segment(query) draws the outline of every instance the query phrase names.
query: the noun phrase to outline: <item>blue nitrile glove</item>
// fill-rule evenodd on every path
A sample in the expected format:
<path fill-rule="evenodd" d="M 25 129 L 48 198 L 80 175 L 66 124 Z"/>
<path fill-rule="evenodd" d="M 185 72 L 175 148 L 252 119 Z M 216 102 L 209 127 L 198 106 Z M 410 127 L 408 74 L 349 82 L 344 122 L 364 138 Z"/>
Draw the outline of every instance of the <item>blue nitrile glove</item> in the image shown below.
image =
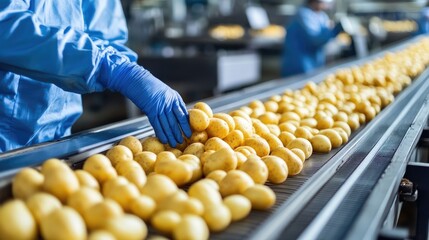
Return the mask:
<path fill-rule="evenodd" d="M 189 138 L 192 133 L 189 124 L 189 117 L 184 102 L 179 94 L 154 76 L 148 71 L 135 63 L 128 62 L 124 62 L 113 70 L 111 75 L 107 83 L 108 88 L 118 91 L 127 97 L 145 113 L 154 129 L 156 135 L 161 142 L 170 144 L 174 148 L 178 143 L 182 143 L 184 139 L 182 135 L 182 131 Z"/>
<path fill-rule="evenodd" d="M 337 22 L 334 27 L 333 29 L 333 33 L 335 37 L 336 36 L 344 30 L 342 24 L 339 22 Z"/>

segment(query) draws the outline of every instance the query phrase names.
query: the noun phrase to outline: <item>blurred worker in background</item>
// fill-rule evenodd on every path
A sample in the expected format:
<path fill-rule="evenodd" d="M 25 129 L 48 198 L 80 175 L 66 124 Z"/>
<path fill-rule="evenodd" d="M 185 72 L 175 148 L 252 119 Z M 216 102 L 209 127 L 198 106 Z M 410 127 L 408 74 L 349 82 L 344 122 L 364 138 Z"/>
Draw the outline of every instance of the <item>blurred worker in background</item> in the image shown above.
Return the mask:
<path fill-rule="evenodd" d="M 328 41 L 340 33 L 342 29 L 339 23 L 335 27 L 331 27 L 331 23 L 325 11 L 329 9 L 333 3 L 333 0 L 307 0 L 304 6 L 300 7 L 298 11 L 287 28 L 282 63 L 282 76 L 289 76 L 309 72 L 316 68 L 323 66 L 325 62 L 325 54 L 323 48 Z"/>
<path fill-rule="evenodd" d="M 429 2 L 421 11 L 419 19 L 417 20 L 418 30 L 417 28 L 416 34 L 428 34 L 429 32 Z"/>
<path fill-rule="evenodd" d="M 148 71 L 136 64 L 137 55 L 124 45 L 127 40 L 127 28 L 120 0 L 71 0 L 65 1 L 1 0 L 0 8 L 0 152 L 60 138 L 69 134 L 72 125 L 82 113 L 81 94 L 100 91 L 107 89 L 120 92 L 134 102 L 148 117 L 159 139 L 164 143 L 168 142 L 172 147 L 183 141 L 182 132 L 189 137 L 191 133 L 188 121 L 187 111 L 180 95 L 155 77 Z"/>

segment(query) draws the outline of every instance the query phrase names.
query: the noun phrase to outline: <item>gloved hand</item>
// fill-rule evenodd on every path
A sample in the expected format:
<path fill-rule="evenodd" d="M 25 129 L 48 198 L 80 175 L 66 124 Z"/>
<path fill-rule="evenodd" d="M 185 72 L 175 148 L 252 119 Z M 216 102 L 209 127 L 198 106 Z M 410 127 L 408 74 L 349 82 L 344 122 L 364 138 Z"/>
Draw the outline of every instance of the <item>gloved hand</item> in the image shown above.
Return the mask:
<path fill-rule="evenodd" d="M 118 91 L 127 97 L 145 113 L 154 129 L 156 135 L 161 142 L 170 144 L 174 148 L 178 143 L 182 143 L 184 139 L 182 135 L 182 130 L 186 137 L 190 137 L 192 133 L 189 124 L 189 117 L 184 103 L 180 95 L 161 81 L 152 75 L 151 73 L 135 63 L 125 62 L 115 67 L 107 83 L 107 88 Z"/>

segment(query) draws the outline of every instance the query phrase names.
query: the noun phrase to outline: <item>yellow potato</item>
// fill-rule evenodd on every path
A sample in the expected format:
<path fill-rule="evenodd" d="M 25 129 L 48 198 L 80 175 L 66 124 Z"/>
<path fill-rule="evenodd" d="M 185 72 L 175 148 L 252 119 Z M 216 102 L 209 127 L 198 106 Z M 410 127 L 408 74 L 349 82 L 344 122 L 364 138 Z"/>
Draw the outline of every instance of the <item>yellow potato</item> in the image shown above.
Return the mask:
<path fill-rule="evenodd" d="M 279 123 L 283 123 L 289 121 L 299 121 L 297 122 L 301 121 L 301 118 L 297 113 L 293 112 L 286 112 L 282 114 L 279 120 Z"/>
<path fill-rule="evenodd" d="M 307 126 L 313 128 L 317 126 L 318 122 L 315 118 L 307 118 L 300 121 L 300 126 Z"/>
<path fill-rule="evenodd" d="M 191 136 L 189 140 L 190 140 L 191 143 L 194 143 L 199 142 L 205 144 L 205 143 L 208 139 L 208 135 L 206 131 L 202 131 L 200 132 L 194 131 Z"/>
<path fill-rule="evenodd" d="M 112 218 L 107 220 L 105 225 L 103 228 L 107 231 L 113 234 L 116 239 L 137 240 L 145 239 L 147 235 L 148 230 L 146 225 L 141 219 L 136 216 L 129 214 L 124 215 L 117 218 Z"/>
<path fill-rule="evenodd" d="M 235 153 L 237 158 L 237 167 L 236 167 L 238 170 L 247 159 L 246 155 L 245 155 L 241 152 L 236 151 Z M 249 156 L 252 154 L 249 152 L 248 156 Z"/>
<path fill-rule="evenodd" d="M 333 128 L 338 128 L 336 127 L 342 128 L 347 134 L 349 138 L 351 134 L 351 130 L 350 126 L 345 122 L 337 121 L 335 122 L 334 123 Z"/>
<path fill-rule="evenodd" d="M 273 113 L 277 112 L 277 111 L 279 107 L 277 102 L 279 101 L 270 100 L 265 102 L 264 101 L 264 106 L 267 112 L 275 112 Z M 281 98 L 278 94 L 277 96 L 280 98 Z"/>
<path fill-rule="evenodd" d="M 235 124 L 235 129 L 241 131 L 243 134 L 245 138 L 251 137 L 251 136 L 253 133 L 253 127 L 251 121 L 247 120 L 244 118 L 240 116 L 235 116 L 233 117 Z"/>
<path fill-rule="evenodd" d="M 219 118 L 210 118 L 210 122 L 208 127 L 207 127 L 206 131 L 210 139 L 212 137 L 216 137 L 223 138 L 227 136 L 230 130 L 228 124 L 223 120 Z"/>
<path fill-rule="evenodd" d="M 13 197 L 25 200 L 26 199 L 36 193 L 42 190 L 43 183 L 44 181 L 44 176 L 36 170 L 31 168 L 24 168 L 13 178 L 12 183 L 12 191 Z"/>
<path fill-rule="evenodd" d="M 306 139 L 300 138 L 296 138 L 287 144 L 286 147 L 289 149 L 297 148 L 302 150 L 305 154 L 305 159 L 307 159 L 312 155 L 313 151 L 313 149 L 311 143 Z"/>
<path fill-rule="evenodd" d="M 154 200 L 148 196 L 142 195 L 141 195 L 131 201 L 130 204 L 130 212 L 134 214 L 139 217 L 145 221 L 149 220 L 152 216 L 154 213 L 156 209 L 156 204 Z"/>
<path fill-rule="evenodd" d="M 319 132 L 321 133 L 319 134 L 324 135 L 329 138 L 330 141 L 333 148 L 336 148 L 342 145 L 343 141 L 342 137 L 341 137 L 340 133 L 339 133 L 333 129 L 326 129 Z"/>
<path fill-rule="evenodd" d="M 331 151 L 332 147 L 331 143 L 328 137 L 324 135 L 315 135 L 310 141 L 315 152 L 324 153 L 328 153 Z"/>
<path fill-rule="evenodd" d="M 124 214 L 122 209 L 120 205 L 114 201 L 110 199 L 106 199 L 101 202 L 95 204 L 88 209 L 84 212 L 83 217 L 87 226 L 89 230 L 93 230 L 102 228 L 107 220 L 119 217 Z"/>
<path fill-rule="evenodd" d="M 129 211 L 130 203 L 130 202 L 136 198 L 140 195 L 138 188 L 135 185 L 127 183 L 128 184 L 124 184 L 113 186 L 112 189 L 104 196 L 107 198 L 113 199 L 115 201 L 121 206 L 124 211 Z"/>
<path fill-rule="evenodd" d="M 191 183 L 196 181 L 202 178 L 203 173 L 202 172 L 202 166 L 200 160 L 197 156 L 189 154 L 184 154 L 177 159 L 180 160 L 187 164 L 191 167 L 192 172 L 192 176 L 190 180 L 188 181 Z"/>
<path fill-rule="evenodd" d="M 230 210 L 231 214 L 231 220 L 234 221 L 238 221 L 243 219 L 247 217 L 251 210 L 252 206 L 250 200 L 249 201 L 246 197 L 239 195 L 230 195 L 223 200 L 224 205 Z"/>
<path fill-rule="evenodd" d="M 206 184 L 210 186 L 216 190 L 219 191 L 219 184 L 215 181 L 213 179 L 205 178 L 200 180 L 198 181 L 205 184 Z"/>
<path fill-rule="evenodd" d="M 97 179 L 97 181 L 101 184 L 110 179 L 117 177 L 117 173 L 115 169 L 113 168 L 111 163 L 109 159 L 105 156 L 101 154 L 95 154 L 87 159 L 84 164 L 82 169 L 88 172 Z"/>
<path fill-rule="evenodd" d="M 249 146 L 240 146 L 235 149 L 235 151 L 240 152 L 246 156 L 247 157 L 253 154 L 256 154 L 256 150 L 253 148 Z"/>
<path fill-rule="evenodd" d="M 74 240 L 78 240 L 80 239 L 85 240 L 87 237 L 87 232 L 85 224 L 81 216 L 73 209 L 69 207 L 63 207 L 53 211 L 48 215 L 43 218 L 40 225 L 41 233 L 42 237 L 47 240 L 54 239 L 52 240 L 61 239 L 68 240 L 66 239 Z"/>
<path fill-rule="evenodd" d="M 45 216 L 49 214 L 51 212 L 56 209 L 61 208 L 62 204 L 61 203 L 57 198 L 52 195 L 47 193 L 40 192 L 33 195 L 26 200 L 26 204 L 28 208 L 31 212 L 37 224 L 40 224 L 41 219 Z"/>
<path fill-rule="evenodd" d="M 244 142 L 244 145 L 252 147 L 256 152 L 256 154 L 260 157 L 267 156 L 270 152 L 270 147 L 267 141 L 264 139 L 260 137 L 254 137 L 250 138 L 246 138 Z"/>
<path fill-rule="evenodd" d="M 173 230 L 173 238 L 177 240 L 207 240 L 209 237 L 209 230 L 207 225 L 203 219 L 201 217 L 193 215 L 187 215 L 183 216 L 179 224 L 177 224 Z"/>
<path fill-rule="evenodd" d="M 282 141 L 278 137 L 271 133 L 264 133 L 264 134 L 260 136 L 265 139 L 268 143 L 271 151 L 279 147 L 283 147 L 283 145 Z"/>
<path fill-rule="evenodd" d="M 338 132 L 342 139 L 342 144 L 344 144 L 348 142 L 348 136 L 346 132 L 341 128 L 333 128 L 333 131 L 334 129 L 337 133 Z"/>
<path fill-rule="evenodd" d="M 252 109 L 252 111 L 250 115 L 248 115 L 252 118 L 257 118 L 261 115 L 265 113 L 265 109 L 259 108 L 254 108 L 256 109 Z"/>
<path fill-rule="evenodd" d="M 184 153 L 180 150 L 175 148 L 171 148 L 166 151 L 172 152 L 176 157 L 182 156 L 181 155 Z"/>
<path fill-rule="evenodd" d="M 303 166 L 303 163 L 299 157 L 290 150 L 287 148 L 282 147 L 274 150 L 274 151 L 270 154 L 281 158 L 286 162 L 288 169 L 288 174 L 292 176 L 299 174 L 302 170 Z"/>
<path fill-rule="evenodd" d="M 177 159 L 177 158 L 174 154 L 174 153 L 168 151 L 164 151 L 157 154 L 157 156 L 156 161 L 154 167 L 155 168 L 157 163 L 164 161 L 173 161 Z"/>
<path fill-rule="evenodd" d="M 225 171 L 221 170 L 216 170 L 214 171 L 213 171 L 205 177 L 207 178 L 205 179 L 211 179 L 215 181 L 219 186 L 222 179 L 228 174 Z"/>
<path fill-rule="evenodd" d="M 230 148 L 230 146 L 226 142 L 221 139 L 217 137 L 213 137 L 208 140 L 207 141 L 205 144 L 205 151 L 212 150 L 218 151 L 219 150 L 223 148 Z"/>
<path fill-rule="evenodd" d="M 199 158 L 200 158 L 202 154 L 203 154 L 205 150 L 205 146 L 204 144 L 199 142 L 196 142 L 191 144 L 184 150 L 183 154 L 191 154 L 197 156 Z"/>
<path fill-rule="evenodd" d="M 272 183 L 277 184 L 283 183 L 287 179 L 288 173 L 288 169 L 287 165 L 284 160 L 279 157 L 275 156 L 266 156 L 262 158 L 262 160 L 265 164 L 267 166 L 268 172 L 268 181 Z"/>
<path fill-rule="evenodd" d="M 279 122 L 279 118 L 276 113 L 270 112 L 266 112 L 262 114 L 257 118 L 263 123 L 266 124 L 276 124 L 276 126 Z"/>
<path fill-rule="evenodd" d="M 210 117 L 203 111 L 198 109 L 190 109 L 189 111 L 188 109 L 190 126 L 192 129 L 192 130 L 200 132 L 205 130 L 209 125 L 210 121 Z"/>
<path fill-rule="evenodd" d="M 203 171 L 204 175 L 208 175 L 211 172 L 215 170 L 220 170 L 229 171 L 235 169 L 237 166 L 237 158 L 234 151 L 228 146 L 227 148 L 223 148 L 208 156 L 205 162 L 203 167 Z"/>
<path fill-rule="evenodd" d="M 161 161 L 156 163 L 154 169 L 156 173 L 164 175 L 170 178 L 177 186 L 181 186 L 187 183 L 191 180 L 193 172 L 193 168 L 190 165 L 178 160 L 174 160 L 172 161 Z"/>
<path fill-rule="evenodd" d="M 252 178 L 246 173 L 240 170 L 234 170 L 227 172 L 227 174 L 222 180 L 219 185 L 219 190 L 222 196 L 224 197 L 235 194 L 241 194 L 249 187 L 254 185 L 254 182 Z"/>
<path fill-rule="evenodd" d="M 88 237 L 88 240 L 116 240 L 116 239 L 113 234 L 105 230 L 96 230 L 91 232 Z"/>
<path fill-rule="evenodd" d="M 267 181 L 268 175 L 268 169 L 267 167 L 262 160 L 258 156 L 254 155 L 250 156 L 242 165 L 239 170 L 240 170 L 246 173 L 253 179 L 254 183 L 259 184 L 263 184 Z"/>
<path fill-rule="evenodd" d="M 211 108 L 207 103 L 201 102 L 197 102 L 193 107 L 194 109 L 198 109 L 206 113 L 209 118 L 213 117 L 213 112 Z"/>
<path fill-rule="evenodd" d="M 44 175 L 43 190 L 54 195 L 56 197 L 62 202 L 65 203 L 67 199 L 71 194 L 79 189 L 79 182 L 76 176 L 72 170 L 68 167 L 53 169 Z"/>
<path fill-rule="evenodd" d="M 135 161 L 142 167 L 146 174 L 148 174 L 154 171 L 154 167 L 157 157 L 157 156 L 155 153 L 146 151 L 142 151 L 144 152 L 137 153 L 134 158 Z"/>
<path fill-rule="evenodd" d="M 293 153 L 297 155 L 303 163 L 304 163 L 306 159 L 305 158 L 305 154 L 301 149 L 295 148 L 291 148 L 293 149 L 290 149 Z"/>
<path fill-rule="evenodd" d="M 118 178 L 111 179 L 105 182 L 102 186 L 102 192 L 103 196 L 109 195 L 111 190 L 115 187 L 119 185 L 124 185 L 129 184 L 128 180 L 125 177 L 121 176 L 116 177 Z"/>
<path fill-rule="evenodd" d="M 164 199 L 175 193 L 178 189 L 176 185 L 171 179 L 166 176 L 160 174 L 156 174 L 154 175 L 148 176 L 146 184 L 145 184 L 141 190 L 141 193 L 146 195 L 150 197 L 158 203 Z"/>
<path fill-rule="evenodd" d="M 122 161 L 117 164 L 115 168 L 116 168 L 118 174 L 121 176 L 125 177 L 129 182 L 134 184 L 136 187 L 140 188 L 145 184 L 147 179 L 144 171 L 142 167 L 135 161 Z"/>
<path fill-rule="evenodd" d="M 274 192 L 268 187 L 264 185 L 260 185 L 258 184 L 248 188 L 243 194 L 243 196 L 250 200 L 253 209 L 260 210 L 266 210 L 270 208 L 274 205 L 276 200 L 276 196 Z"/>
<path fill-rule="evenodd" d="M 231 213 L 227 207 L 222 203 L 221 203 L 216 206 L 212 206 L 206 209 L 203 215 L 203 217 L 208 226 L 210 230 L 210 231 L 217 232 L 221 231 L 228 227 L 231 222 Z"/>
<path fill-rule="evenodd" d="M 100 192 L 92 188 L 84 187 L 81 188 L 70 195 L 67 200 L 67 204 L 70 208 L 71 207 L 77 211 L 81 216 L 83 215 L 85 211 L 95 204 L 103 201 L 103 197 Z"/>
<path fill-rule="evenodd" d="M 254 132 L 258 135 L 262 135 L 264 133 L 270 133 L 270 131 L 268 127 L 258 119 L 252 119 L 252 125 L 255 131 Z"/>
<path fill-rule="evenodd" d="M 167 210 L 158 212 L 152 217 L 151 222 L 152 226 L 157 230 L 164 233 L 168 234 L 172 233 L 173 229 L 181 222 L 182 218 L 179 214 L 171 210 Z"/>
<path fill-rule="evenodd" d="M 37 239 L 37 225 L 35 220 L 32 215 L 32 214 L 23 201 L 19 199 L 10 200 L 3 204 L 0 208 L 0 239 L 19 239 L 26 240 Z"/>
<path fill-rule="evenodd" d="M 298 127 L 295 132 L 294 134 L 296 138 L 302 138 L 307 139 L 307 140 L 312 138 L 313 136 L 313 135 L 309 129 L 305 127 Z"/>
<path fill-rule="evenodd" d="M 206 151 L 201 155 L 200 160 L 202 166 L 204 166 L 205 163 L 209 155 L 210 156 L 213 152 L 214 154 L 215 150 L 208 150 Z"/>
<path fill-rule="evenodd" d="M 133 155 L 132 151 L 128 148 L 122 145 L 118 145 L 111 148 L 111 149 L 106 152 L 106 157 L 108 157 L 111 162 L 113 166 L 115 166 L 121 161 L 128 161 L 133 160 Z"/>
<path fill-rule="evenodd" d="M 266 109 L 265 108 L 265 107 L 262 101 L 258 100 L 254 100 L 248 104 L 249 107 L 253 109 L 258 108 Z"/>
<path fill-rule="evenodd" d="M 230 132 L 223 140 L 224 141 L 233 149 L 240 146 L 244 143 L 244 136 L 242 132 L 238 130 L 234 130 Z"/>
<path fill-rule="evenodd" d="M 251 118 L 248 114 L 247 115 L 245 111 L 241 110 L 235 110 L 231 112 L 228 114 L 234 118 L 235 117 L 240 117 L 247 121 L 249 123 L 251 123 Z M 237 126 L 237 121 L 236 123 L 236 128 Z"/>
<path fill-rule="evenodd" d="M 75 170 L 74 172 L 79 182 L 80 187 L 87 187 L 92 188 L 96 190 L 100 190 L 100 186 L 97 180 L 89 173 L 83 170 Z"/>
<path fill-rule="evenodd" d="M 164 199 L 157 207 L 156 211 L 160 211 L 171 210 L 182 215 L 189 214 L 198 215 L 202 215 L 204 211 L 204 207 L 200 200 L 196 198 L 192 197 L 188 197 L 188 195 L 183 191 L 179 190 L 176 194 L 167 199 Z"/>
<path fill-rule="evenodd" d="M 283 133 L 282 131 L 278 137 L 281 142 L 282 142 L 283 146 L 287 146 L 290 142 L 296 138 L 292 133 L 285 131 L 283 131 Z"/>
<path fill-rule="evenodd" d="M 68 165 L 66 163 L 59 159 L 55 158 L 50 158 L 52 159 L 47 159 L 42 165 L 41 169 L 41 173 L 44 175 L 48 174 L 53 170 L 64 169 L 68 168 Z"/>
<path fill-rule="evenodd" d="M 284 122 L 279 125 L 279 127 L 282 133 L 284 131 L 291 133 L 294 133 L 295 132 L 297 127 L 293 124 L 289 122 Z"/>
<path fill-rule="evenodd" d="M 342 121 L 347 122 L 348 120 L 348 116 L 346 112 L 341 112 L 342 111 L 338 112 L 335 116 L 334 114 L 333 119 L 335 121 Z"/>
<path fill-rule="evenodd" d="M 149 137 L 141 140 L 142 147 L 142 151 L 148 151 L 157 154 L 161 152 L 166 150 L 164 144 L 161 143 L 158 138 L 154 137 Z"/>
<path fill-rule="evenodd" d="M 132 151 L 133 155 L 134 155 L 142 151 L 142 145 L 140 141 L 136 137 L 132 136 L 127 136 L 129 137 L 126 137 L 119 142 L 119 145 L 122 145 L 127 147 Z"/>
<path fill-rule="evenodd" d="M 197 199 L 203 204 L 204 208 L 208 208 L 210 206 L 214 206 L 219 204 L 222 202 L 222 198 L 218 190 L 215 189 L 209 182 L 200 180 L 201 181 L 195 182 L 197 183 L 192 184 L 188 191 L 189 196 Z"/>
<path fill-rule="evenodd" d="M 354 115 L 350 115 L 348 120 L 347 123 L 350 127 L 352 131 L 353 131 L 357 130 L 360 126 L 359 120 L 359 116 L 356 114 Z"/>
<path fill-rule="evenodd" d="M 332 128 L 333 124 L 334 124 L 334 120 L 330 117 L 324 117 L 326 118 L 319 119 L 317 123 L 317 129 L 321 130 L 324 129 Z"/>
<path fill-rule="evenodd" d="M 270 131 L 270 133 L 274 134 L 275 136 L 279 136 L 281 132 L 279 127 L 277 126 L 279 125 L 272 124 L 268 124 L 266 125 Z"/>
<path fill-rule="evenodd" d="M 223 120 L 227 123 L 229 127 L 229 131 L 231 131 L 235 129 L 235 123 L 233 117 L 232 117 L 229 115 L 225 113 L 217 113 L 213 115 L 214 118 L 218 118 Z"/>

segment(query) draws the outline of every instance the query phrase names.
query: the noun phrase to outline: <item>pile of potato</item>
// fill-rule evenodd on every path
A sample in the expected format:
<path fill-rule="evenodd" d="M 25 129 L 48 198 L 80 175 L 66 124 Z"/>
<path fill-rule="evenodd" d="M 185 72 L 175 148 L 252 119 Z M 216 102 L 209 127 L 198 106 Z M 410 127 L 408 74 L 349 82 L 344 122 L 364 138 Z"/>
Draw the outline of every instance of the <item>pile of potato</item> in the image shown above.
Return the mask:
<path fill-rule="evenodd" d="M 429 40 L 425 39 L 402 51 L 388 54 L 362 66 L 339 70 L 318 84 L 309 81 L 301 90 L 287 90 L 281 95 L 275 95 L 265 101 L 255 100 L 243 107 L 228 113 L 214 113 L 206 103 L 198 102 L 189 112 L 189 120 L 193 133 L 191 137 L 175 148 L 162 144 L 155 136 L 140 140 L 131 136 L 125 138 L 105 153 L 92 155 L 84 162 L 83 169 L 73 170 L 61 160 L 49 159 L 38 169 L 24 168 L 14 178 L 12 184 L 13 200 L 9 200 L 0 207 L 0 239 L 35 239 L 40 236 L 44 239 L 144 239 L 147 235 L 147 223 L 164 236 L 180 239 L 208 239 L 209 233 L 223 231 L 232 222 L 244 219 L 253 210 L 267 210 L 275 204 L 276 198 L 274 192 L 264 183 L 282 184 L 290 176 L 299 175 L 305 162 L 314 152 L 327 153 L 347 142 L 352 132 L 375 117 L 382 109 L 394 100 L 394 96 L 411 83 L 411 79 L 421 73 L 429 62 Z M 185 186 L 187 191 L 179 188 Z"/>

